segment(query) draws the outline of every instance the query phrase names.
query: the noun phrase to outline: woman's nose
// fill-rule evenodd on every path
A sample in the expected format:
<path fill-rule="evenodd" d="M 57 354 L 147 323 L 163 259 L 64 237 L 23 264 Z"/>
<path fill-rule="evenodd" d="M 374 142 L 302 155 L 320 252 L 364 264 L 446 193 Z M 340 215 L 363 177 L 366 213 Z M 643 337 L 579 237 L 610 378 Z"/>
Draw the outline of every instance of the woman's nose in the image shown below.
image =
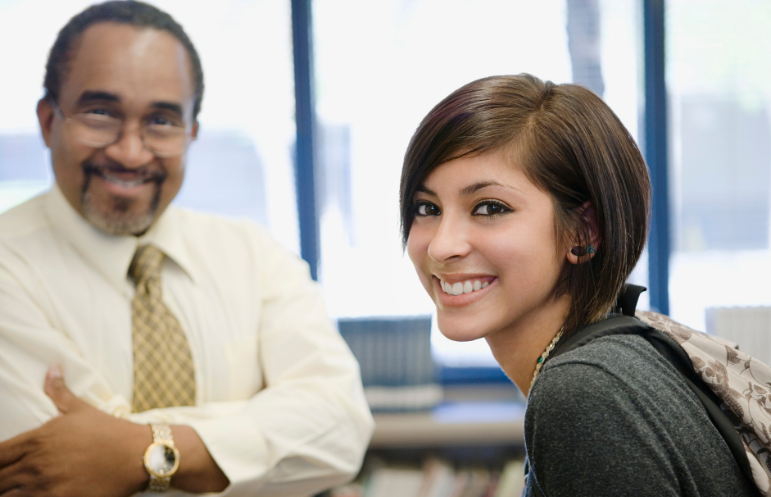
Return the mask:
<path fill-rule="evenodd" d="M 444 216 L 437 230 L 428 247 L 428 254 L 434 261 L 443 263 L 462 258 L 470 253 L 472 246 L 469 240 L 469 234 L 467 228 L 463 222 Z"/>

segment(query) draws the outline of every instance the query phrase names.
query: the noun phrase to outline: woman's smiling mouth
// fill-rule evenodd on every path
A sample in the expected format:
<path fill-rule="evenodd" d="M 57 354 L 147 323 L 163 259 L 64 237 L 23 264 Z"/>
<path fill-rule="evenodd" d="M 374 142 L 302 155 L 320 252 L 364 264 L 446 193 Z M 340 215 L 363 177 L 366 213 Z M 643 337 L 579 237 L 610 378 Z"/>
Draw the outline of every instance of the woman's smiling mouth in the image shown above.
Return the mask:
<path fill-rule="evenodd" d="M 493 276 L 473 277 L 458 279 L 457 277 L 444 279 L 437 276 L 433 277 L 437 291 L 437 296 L 444 304 L 454 306 L 467 305 L 477 300 L 487 293 L 487 289 L 499 279 Z M 455 280 L 454 283 L 447 280 Z"/>
<path fill-rule="evenodd" d="M 481 281 L 477 279 L 475 280 L 467 280 L 463 282 L 458 282 L 451 284 L 440 280 L 440 286 L 445 293 L 452 295 L 458 295 L 471 293 L 487 287 L 489 285 L 489 281 Z"/>

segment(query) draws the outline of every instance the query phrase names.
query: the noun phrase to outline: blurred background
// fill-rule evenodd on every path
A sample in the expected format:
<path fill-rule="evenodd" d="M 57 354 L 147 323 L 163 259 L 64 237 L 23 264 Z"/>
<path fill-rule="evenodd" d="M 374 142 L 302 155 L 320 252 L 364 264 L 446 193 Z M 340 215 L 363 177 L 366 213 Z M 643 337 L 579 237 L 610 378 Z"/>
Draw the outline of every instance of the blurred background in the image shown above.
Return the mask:
<path fill-rule="evenodd" d="M 398 182 L 404 150 L 418 122 L 439 100 L 464 83 L 487 75 L 527 72 L 556 83 L 575 82 L 589 87 L 605 99 L 644 149 L 646 109 L 644 10 L 643 0 L 306 0 L 221 0 L 216 3 L 160 0 L 153 3 L 172 14 L 186 29 L 202 55 L 206 81 L 200 136 L 189 151 L 189 174 L 176 204 L 236 217 L 248 217 L 267 226 L 283 245 L 301 255 L 300 219 L 305 219 L 306 258 L 311 259 L 333 318 L 427 315 L 433 310 L 401 248 L 398 227 Z M 663 60 L 665 92 L 665 161 L 655 166 L 667 177 L 666 191 L 654 190 L 669 203 L 664 219 L 669 245 L 668 268 L 652 308 L 669 311 L 673 318 L 698 329 L 706 329 L 706 307 L 771 304 L 771 290 L 764 276 L 771 274 L 769 217 L 771 184 L 771 63 L 771 3 L 759 0 L 669 0 L 660 3 L 665 19 Z M 63 23 L 92 2 L 77 0 L 0 0 L 0 64 L 4 77 L 0 79 L 0 212 L 48 188 L 53 179 L 34 113 L 41 91 L 46 54 Z M 307 160 L 304 176 L 296 174 L 295 76 L 298 69 L 309 76 L 310 108 L 313 120 L 311 184 L 315 199 L 310 210 L 298 209 L 298 187 L 308 188 Z M 431 348 L 439 362 L 457 366 L 491 365 L 487 344 L 451 344 L 434 331 Z M 648 285 L 647 253 L 632 277 L 635 282 Z M 293 9 L 296 27 L 311 35 L 307 42 L 293 42 Z M 644 294 L 641 308 L 651 307 L 650 293 Z M 299 60 L 308 67 L 296 68 L 297 51 L 306 53 Z"/>
<path fill-rule="evenodd" d="M 380 416 L 373 445 L 384 447 L 503 444 L 521 448 L 521 407 L 488 403 L 469 412 L 444 409 L 453 400 L 447 385 L 506 383 L 484 341 L 456 344 L 444 339 L 432 323 L 433 308 L 401 246 L 398 211 L 398 183 L 404 151 L 420 119 L 447 94 L 469 81 L 491 75 L 527 72 L 556 83 L 574 82 L 591 88 L 609 104 L 639 143 L 654 174 L 654 208 L 650 246 L 630 279 L 649 288 L 639 307 L 668 313 L 675 319 L 701 331 L 709 327 L 711 307 L 771 306 L 771 201 L 771 2 L 760 0 L 344 0 L 221 0 L 215 2 L 152 1 L 180 21 L 201 53 L 206 83 L 198 140 L 190 146 L 187 179 L 175 204 L 234 217 L 247 217 L 266 226 L 285 247 L 308 260 L 324 292 L 328 308 L 372 379 L 369 386 L 444 385 L 445 391 L 410 391 L 393 405 L 398 409 L 424 409 L 444 400 L 432 413 L 434 424 L 476 421 L 473 434 L 447 445 L 447 429 L 429 441 L 415 442 L 416 432 L 430 433 L 428 425 Z M 83 0 L 0 0 L 0 213 L 51 187 L 50 163 L 36 124 L 35 105 L 42 92 L 45 59 L 57 33 L 69 18 L 91 3 Z M 409 372 L 385 359 L 408 353 L 413 364 L 424 360 L 435 366 Z M 511 420 L 500 431 L 480 435 L 491 424 Z M 388 391 L 376 391 L 383 404 L 388 411 Z M 762 357 L 766 352 L 744 348 Z"/>

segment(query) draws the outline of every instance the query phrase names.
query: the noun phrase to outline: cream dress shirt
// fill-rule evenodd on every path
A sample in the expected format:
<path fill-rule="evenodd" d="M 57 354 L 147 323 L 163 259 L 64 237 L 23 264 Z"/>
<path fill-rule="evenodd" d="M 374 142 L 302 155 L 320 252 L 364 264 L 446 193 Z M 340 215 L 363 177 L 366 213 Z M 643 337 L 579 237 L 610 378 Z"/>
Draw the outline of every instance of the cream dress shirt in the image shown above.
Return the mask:
<path fill-rule="evenodd" d="M 304 496 L 347 480 L 357 472 L 374 425 L 362 392 L 358 364 L 328 319 L 317 285 L 310 279 L 307 264 L 280 247 L 263 229 L 246 221 L 232 221 L 170 207 L 143 237 L 107 235 L 88 223 L 68 203 L 56 185 L 51 191 L 0 215 L 0 441 L 44 424 L 58 412 L 42 390 L 47 367 L 61 363 L 66 383 L 77 396 L 101 410 L 137 423 L 157 421 L 193 426 L 231 483 L 225 495 Z M 131 305 L 134 289 L 126 273 L 137 245 L 151 243 L 168 255 L 162 274 L 164 301 L 178 319 L 190 343 L 196 376 L 196 405 L 130 413 L 133 384 Z M 188 495 L 174 490 L 169 495 Z"/>

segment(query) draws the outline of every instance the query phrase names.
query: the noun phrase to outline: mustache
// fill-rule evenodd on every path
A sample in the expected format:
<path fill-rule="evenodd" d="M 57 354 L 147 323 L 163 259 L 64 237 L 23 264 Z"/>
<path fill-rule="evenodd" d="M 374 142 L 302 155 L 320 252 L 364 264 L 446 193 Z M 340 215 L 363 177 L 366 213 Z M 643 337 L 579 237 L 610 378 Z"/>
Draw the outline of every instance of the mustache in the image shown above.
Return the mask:
<path fill-rule="evenodd" d="M 92 174 L 103 178 L 111 174 L 129 174 L 134 175 L 137 179 L 141 179 L 147 182 L 155 182 L 160 184 L 166 179 L 167 175 L 165 170 L 158 168 L 149 166 L 145 166 L 137 168 L 128 168 L 117 162 L 111 162 L 104 164 L 97 164 L 92 161 L 85 161 L 82 165 L 85 176 L 89 178 Z"/>

